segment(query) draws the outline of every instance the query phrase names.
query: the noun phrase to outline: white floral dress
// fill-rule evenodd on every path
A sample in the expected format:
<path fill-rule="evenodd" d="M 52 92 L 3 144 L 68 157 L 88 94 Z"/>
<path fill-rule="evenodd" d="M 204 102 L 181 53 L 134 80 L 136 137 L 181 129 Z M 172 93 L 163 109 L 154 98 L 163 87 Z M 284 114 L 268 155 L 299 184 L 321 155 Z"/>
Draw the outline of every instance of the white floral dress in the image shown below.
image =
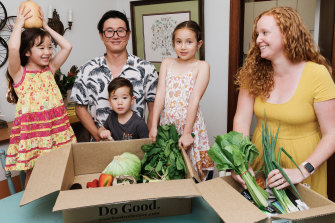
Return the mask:
<path fill-rule="evenodd" d="M 178 74 L 172 73 L 168 70 L 166 78 L 166 90 L 164 110 L 162 112 L 160 118 L 160 125 L 171 124 L 175 124 L 178 134 L 182 134 L 185 126 L 187 114 L 188 103 L 194 86 L 194 82 L 192 72 L 188 72 L 184 74 Z M 201 112 L 199 107 L 197 113 L 193 128 L 194 142 L 190 149 L 187 150 L 188 155 L 192 161 L 192 165 L 199 175 L 202 180 L 204 180 L 208 174 L 208 170 L 214 170 L 214 164 L 208 155 L 209 145 L 208 136 L 202 112 Z"/>

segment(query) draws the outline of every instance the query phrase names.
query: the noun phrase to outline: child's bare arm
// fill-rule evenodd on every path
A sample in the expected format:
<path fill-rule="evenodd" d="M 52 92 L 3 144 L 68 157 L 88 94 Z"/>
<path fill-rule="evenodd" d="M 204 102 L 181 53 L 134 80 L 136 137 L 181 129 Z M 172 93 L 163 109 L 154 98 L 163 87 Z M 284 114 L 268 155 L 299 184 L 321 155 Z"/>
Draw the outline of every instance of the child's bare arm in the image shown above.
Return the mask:
<path fill-rule="evenodd" d="M 167 67 L 170 62 L 171 59 L 164 59 L 161 65 L 160 70 L 158 82 L 158 85 L 154 102 L 152 115 L 151 126 L 148 126 L 149 130 L 149 137 L 154 139 L 153 140 L 155 141 L 157 134 L 157 128 L 160 114 L 164 106 L 165 94 L 165 83 Z"/>
<path fill-rule="evenodd" d="M 9 62 L 8 67 L 8 71 L 15 83 L 19 82 L 21 80 L 22 74 L 24 72 L 20 72 L 22 68 L 21 66 L 20 53 L 19 51 L 21 43 L 21 35 L 22 29 L 24 25 L 25 20 L 26 20 L 32 16 L 30 12 L 31 10 L 29 9 L 24 12 L 25 8 L 26 7 L 22 7 L 17 9 L 17 15 L 16 19 L 12 33 L 8 42 L 8 49 L 9 53 L 8 58 Z"/>
<path fill-rule="evenodd" d="M 187 149 L 193 142 L 193 138 L 191 134 L 193 129 L 193 127 L 196 117 L 200 101 L 208 85 L 210 77 L 210 70 L 209 65 L 208 63 L 204 61 L 200 61 L 199 66 L 199 71 L 197 76 L 195 82 L 194 88 L 191 94 L 187 111 L 186 123 L 183 131 L 183 135 L 181 137 L 179 141 L 179 146 L 182 148 Z"/>
<path fill-rule="evenodd" d="M 68 40 L 58 33 L 48 26 L 48 25 L 44 17 L 42 9 L 40 7 L 40 18 L 42 19 L 43 23 L 43 29 L 48 32 L 55 41 L 60 47 L 61 48 L 59 52 L 52 58 L 49 65 L 52 72 L 54 73 L 64 64 L 70 53 L 72 49 L 72 45 Z"/>

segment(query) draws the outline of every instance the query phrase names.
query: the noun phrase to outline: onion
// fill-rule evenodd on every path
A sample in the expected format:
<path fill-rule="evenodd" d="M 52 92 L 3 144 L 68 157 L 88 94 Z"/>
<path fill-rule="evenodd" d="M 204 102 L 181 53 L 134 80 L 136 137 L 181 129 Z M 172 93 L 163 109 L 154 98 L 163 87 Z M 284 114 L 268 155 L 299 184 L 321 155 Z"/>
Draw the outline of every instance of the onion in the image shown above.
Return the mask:
<path fill-rule="evenodd" d="M 127 152 L 126 152 L 118 156 L 114 156 L 113 160 L 112 161 L 105 169 L 102 173 L 111 175 L 114 177 L 122 175 L 129 175 L 133 176 L 136 180 L 139 180 L 140 176 L 141 168 L 141 160 L 135 155 L 131 153 Z"/>
<path fill-rule="evenodd" d="M 26 20 L 25 20 L 24 24 L 24 28 L 41 28 L 42 26 L 42 21 L 40 17 L 39 6 L 35 2 L 28 0 L 23 2 L 22 2 L 19 7 L 19 8 L 23 8 L 21 7 L 25 6 L 25 12 L 30 9 L 31 11 L 28 13 L 33 15 L 32 17 Z"/>

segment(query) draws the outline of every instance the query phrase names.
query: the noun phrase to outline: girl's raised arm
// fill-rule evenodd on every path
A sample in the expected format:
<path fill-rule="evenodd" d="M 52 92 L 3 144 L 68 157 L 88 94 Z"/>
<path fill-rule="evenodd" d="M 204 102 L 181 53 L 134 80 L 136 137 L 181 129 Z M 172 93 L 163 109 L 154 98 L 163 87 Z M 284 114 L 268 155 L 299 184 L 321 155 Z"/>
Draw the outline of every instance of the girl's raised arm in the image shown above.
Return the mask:
<path fill-rule="evenodd" d="M 12 33 L 8 42 L 8 60 L 9 62 L 8 67 L 8 71 L 10 75 L 13 79 L 14 83 L 18 83 L 21 79 L 23 72 L 20 72 L 22 68 L 21 65 L 20 54 L 21 36 L 22 29 L 24 25 L 25 20 L 33 16 L 30 13 L 30 9 L 25 12 L 24 11 L 25 7 L 22 7 L 17 9 L 17 15 L 16 19 Z"/>
<path fill-rule="evenodd" d="M 51 60 L 49 65 L 51 70 L 53 74 L 64 64 L 70 53 L 72 49 L 72 44 L 66 39 L 61 35 L 48 26 L 47 22 L 44 18 L 43 12 L 40 7 L 40 18 L 42 19 L 43 23 L 43 29 L 49 33 L 54 40 L 59 45 L 61 49 Z"/>
<path fill-rule="evenodd" d="M 154 142 L 155 141 L 157 134 L 157 128 L 161 112 L 164 107 L 165 95 L 165 81 L 167 69 L 168 64 L 169 64 L 171 59 L 164 59 L 161 64 L 158 82 L 158 85 L 155 98 L 153 110 L 152 119 L 152 124 L 149 128 L 149 138 L 153 138 Z"/>
<path fill-rule="evenodd" d="M 193 127 L 196 117 L 200 101 L 208 85 L 210 77 L 210 68 L 208 63 L 204 61 L 199 61 L 199 70 L 195 83 L 194 88 L 191 94 L 188 106 L 187 111 L 186 123 L 184 128 L 183 133 L 179 141 L 179 147 L 184 149 L 188 149 L 193 143 L 193 139 L 192 135 Z"/>

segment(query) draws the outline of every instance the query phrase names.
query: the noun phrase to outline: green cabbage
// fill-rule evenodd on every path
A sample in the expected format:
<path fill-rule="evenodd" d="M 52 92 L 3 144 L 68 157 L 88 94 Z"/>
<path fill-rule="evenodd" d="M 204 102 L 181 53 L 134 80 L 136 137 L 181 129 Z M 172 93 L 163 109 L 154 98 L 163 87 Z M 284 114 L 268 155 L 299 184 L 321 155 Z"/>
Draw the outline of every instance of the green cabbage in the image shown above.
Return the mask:
<path fill-rule="evenodd" d="M 115 156 L 112 161 L 105 169 L 102 173 L 111 175 L 114 177 L 122 175 L 129 175 L 133 176 L 136 180 L 140 180 L 141 165 L 141 161 L 137 156 L 133 154 L 128 152 L 125 152 L 119 156 Z"/>

